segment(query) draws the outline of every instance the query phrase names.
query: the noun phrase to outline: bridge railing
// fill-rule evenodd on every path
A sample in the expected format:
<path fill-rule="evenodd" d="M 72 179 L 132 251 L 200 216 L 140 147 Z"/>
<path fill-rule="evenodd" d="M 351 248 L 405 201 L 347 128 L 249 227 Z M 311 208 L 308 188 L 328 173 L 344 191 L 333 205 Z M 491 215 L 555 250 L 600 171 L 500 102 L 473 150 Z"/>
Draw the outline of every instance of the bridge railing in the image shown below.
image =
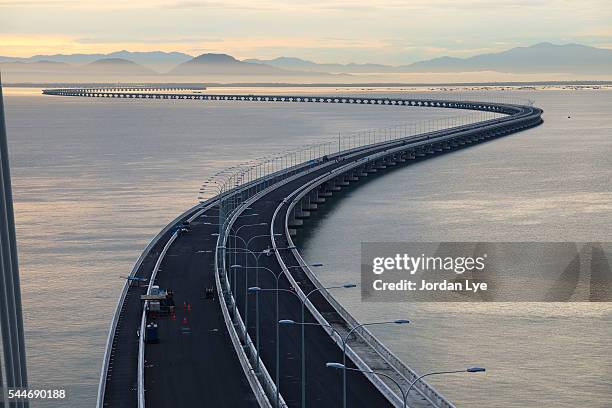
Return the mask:
<path fill-rule="evenodd" d="M 522 95 L 527 87 L 506 87 L 502 89 L 494 87 L 477 90 L 459 86 L 454 87 L 416 88 L 408 92 L 394 88 L 374 89 L 366 93 L 358 92 L 350 88 L 342 90 L 335 89 L 334 94 L 338 97 L 368 99 L 377 98 L 429 99 L 463 102 L 469 102 L 476 101 L 503 104 L 533 106 L 534 101 Z M 190 86 L 170 85 L 164 86 L 157 84 L 121 84 L 110 86 L 106 85 L 86 86 L 74 88 L 46 89 L 42 93 L 59 95 L 66 94 L 75 95 L 79 93 L 94 93 L 101 96 L 112 96 L 117 93 L 134 94 L 145 92 L 166 92 L 171 91 L 186 92 L 197 92 L 195 96 L 201 93 L 210 94 L 205 86 Z M 270 93 L 270 88 L 264 88 L 266 92 L 260 92 L 257 88 L 253 88 L 249 96 L 257 97 L 262 96 L 283 96 L 285 89 L 279 87 L 278 94 Z M 218 95 L 236 96 L 230 88 L 229 90 L 221 91 Z M 305 93 L 312 97 L 318 96 L 319 92 Z M 174 99 L 173 95 L 168 95 L 167 98 Z M 531 92 L 534 89 L 526 89 Z M 215 94 L 220 91 L 215 90 Z"/>
<path fill-rule="evenodd" d="M 96 406 L 98 408 L 103 408 L 106 389 L 106 383 L 109 371 L 109 366 L 112 350 L 113 343 L 122 307 L 125 300 L 131 284 L 131 280 L 127 279 L 124 285 L 111 320 L 105 351 L 102 364 Z M 204 204 L 201 203 L 189 209 L 177 217 L 162 229 L 147 245 L 141 254 L 131 271 L 129 278 L 136 277 L 141 266 L 145 259 L 153 248 L 168 231 L 178 222 L 186 216 L 194 212 Z"/>
<path fill-rule="evenodd" d="M 355 334 L 359 336 L 384 360 L 388 362 L 408 385 L 419 378 L 417 373 L 407 366 L 366 328 L 362 326 L 355 330 Z M 285 232 L 289 246 L 293 245 L 289 230 L 289 215 L 294 206 L 307 194 L 311 192 L 316 187 L 353 169 L 364 165 L 363 160 L 346 166 L 344 170 L 331 172 L 314 180 L 295 192 L 286 214 L 285 225 Z M 352 327 L 358 327 L 359 323 L 324 287 L 303 259 L 298 250 L 294 248 L 293 253 L 306 274 L 326 300 L 330 303 L 341 317 Z M 414 389 L 435 406 L 449 408 L 455 406 L 447 400 L 434 388 L 424 381 L 419 381 L 415 383 Z M 277 255 L 285 273 L 298 293 L 321 324 L 328 324 L 325 319 L 305 297 L 299 286 L 292 278 L 281 258 Z M 368 161 L 395 154 L 404 150 L 414 148 L 411 146 L 402 146 L 387 150 L 368 159 Z M 350 347 L 347 348 L 352 359 L 361 369 L 370 370 L 367 365 Z M 526 118 L 525 124 L 532 127 L 534 123 L 539 123 L 537 119 Z M 331 331 L 327 332 L 339 342 L 341 340 L 336 332 Z M 381 379 L 370 376 L 373 383 L 381 383 Z M 396 397 L 396 403 L 401 407 L 401 402 Z M 274 232 L 271 226 L 271 236 L 273 237 Z M 426 140 L 420 143 L 431 143 Z M 492 123 L 491 125 L 497 127 L 498 125 Z M 394 393 L 389 388 L 388 392 Z"/>
<path fill-rule="evenodd" d="M 259 402 L 265 405 L 274 400 L 276 392 L 276 386 L 255 348 L 252 340 L 246 329 L 239 311 L 233 307 L 236 303 L 231 287 L 225 257 L 225 249 L 229 233 L 241 210 L 245 208 L 259 197 L 278 187 L 279 182 L 286 183 L 311 171 L 321 166 L 325 167 L 326 163 L 311 160 L 283 169 L 278 170 L 266 176 L 247 183 L 243 186 L 234 187 L 226 193 L 226 200 L 235 203 L 236 207 L 228 207 L 223 222 L 218 239 L 218 249 L 216 253 L 215 272 L 219 294 L 223 299 L 221 304 L 231 338 L 245 372 L 250 382 L 252 378 L 257 378 L 259 386 L 255 395 L 262 398 L 265 396 L 267 402 Z M 286 406 L 284 399 L 280 396 L 280 406 Z M 260 371 L 259 375 L 255 375 L 255 367 L 259 367 Z M 234 199 L 244 194 L 243 199 Z M 229 312 L 229 307 L 233 308 L 233 312 Z M 266 394 L 259 394 L 264 389 Z"/>
<path fill-rule="evenodd" d="M 339 133 L 336 138 L 296 147 L 275 155 L 260 158 L 228 168 L 213 175 L 202 183 L 198 196 L 198 200 L 205 200 L 262 178 L 273 180 L 273 174 L 284 174 L 288 169 L 295 168 L 304 163 L 315 163 L 326 157 L 331 157 L 349 150 L 411 137 L 442 130 L 448 128 L 456 128 L 486 121 L 496 120 L 502 117 L 499 113 L 482 111 L 478 111 L 465 115 L 459 115 L 427 120 L 411 123 L 404 123 L 389 127 L 344 133 Z M 232 196 L 231 200 L 225 201 L 222 213 L 229 214 L 242 201 L 246 198 L 245 193 L 238 196 Z M 247 196 L 259 190 L 245 190 Z M 268 184 L 252 184 L 261 188 Z"/>
<path fill-rule="evenodd" d="M 138 404 L 139 408 L 145 408 L 145 382 L 144 373 L 145 351 L 147 317 L 147 313 L 149 305 L 149 301 L 147 299 L 144 303 L 139 336 L 138 372 L 137 388 L 138 396 Z M 156 279 L 161 264 L 168 250 L 178 236 L 178 232 L 175 231 L 171 237 L 164 246 L 154 266 L 148 285 L 146 294 L 150 295 Z"/>
<path fill-rule="evenodd" d="M 217 272 L 222 278 L 220 281 L 224 282 L 224 293 L 229 296 L 228 304 L 231 306 L 235 304 L 226 270 L 225 257 L 223 254 L 226 246 L 226 238 L 231 225 L 237 218 L 241 210 L 245 208 L 259 196 L 263 195 L 271 188 L 277 188 L 279 184 L 267 188 L 241 202 L 236 210 L 231 213 L 231 218 L 229 223 L 224 225 L 223 231 L 220 235 L 219 240 L 223 249 L 218 257 Z M 284 184 L 311 171 L 326 165 L 311 166 L 307 163 L 306 167 L 311 167 L 311 169 L 303 168 L 298 171 L 293 172 L 291 168 L 288 173 L 282 174 L 273 174 L 270 181 L 265 185 L 270 186 L 270 184 L 279 183 Z M 245 348 L 248 349 L 252 358 L 256 357 L 256 352 L 253 348 L 253 343 L 245 329 L 240 314 L 236 311 L 235 323 L 239 328 Z M 429 395 L 422 392 L 423 385 L 418 384 L 416 390 L 429 400 L 436 399 L 446 402 L 446 406 L 439 403 L 435 406 L 448 407 L 453 406 L 441 397 L 442 396 L 430 387 Z M 273 393 L 275 390 L 275 386 L 266 369 L 264 372 L 264 388 L 268 389 L 268 393 Z M 371 380 L 394 396 L 393 392 L 390 390 L 386 384 L 376 377 Z M 359 356 L 349 348 L 349 353 L 354 361 L 361 361 Z M 359 149 L 357 147 L 354 154 L 358 154 Z M 397 145 L 397 140 L 391 143 Z M 239 353 L 244 349 L 239 347 Z M 362 362 L 362 368 L 366 364 Z M 263 364 L 260 359 L 259 364 Z"/>
<path fill-rule="evenodd" d="M 260 406 L 264 408 L 271 408 L 272 405 L 270 401 L 274 401 L 273 396 L 275 392 L 275 387 L 270 375 L 265 366 L 261 360 L 252 362 L 249 356 L 255 355 L 253 348 L 253 344 L 248 335 L 241 340 L 240 334 L 245 332 L 245 327 L 240 314 L 235 314 L 230 312 L 230 306 L 235 305 L 235 299 L 233 295 L 227 278 L 224 252 L 220 250 L 215 250 L 215 281 L 217 292 L 219 296 L 222 312 L 232 343 L 247 379 L 251 387 Z M 279 398 L 279 406 L 286 407 L 285 401 Z M 223 242 L 227 237 L 219 236 L 219 242 Z M 249 353 L 245 353 L 245 345 L 248 349 Z M 258 374 L 256 367 L 260 368 Z"/>
<path fill-rule="evenodd" d="M 385 361 L 392 367 L 407 384 L 418 378 L 417 374 L 405 364 L 364 327 L 359 327 L 359 323 L 324 287 L 303 259 L 298 250 L 294 249 L 292 252 L 307 275 L 321 294 L 332 306 L 347 324 L 349 328 L 358 327 L 354 332 L 354 336 L 359 336 Z M 285 226 L 285 233 L 290 245 L 294 245 L 289 233 L 288 219 L 290 212 L 297 202 L 316 187 L 354 168 L 365 165 L 364 161 L 359 161 L 346 166 L 346 169 L 321 176 L 294 193 L 286 215 Z M 413 388 L 436 407 L 451 408 L 455 406 L 443 397 L 440 393 L 428 384 L 423 381 L 416 384 Z M 281 259 L 279 258 L 285 272 L 301 298 L 305 301 L 309 309 L 321 324 L 325 325 L 329 324 L 305 295 L 293 278 Z M 381 378 L 375 375 L 369 375 L 370 380 L 377 385 L 383 394 L 388 395 L 391 400 L 395 400 L 396 405 L 401 406 L 401 400 L 384 382 Z M 349 344 L 347 348 L 348 356 L 363 370 L 369 371 L 372 369 Z M 372 160 L 389 155 L 396 151 L 401 151 L 407 148 L 403 146 L 377 154 L 367 160 Z M 329 330 L 329 334 L 341 346 L 343 341 L 335 331 Z"/>
<path fill-rule="evenodd" d="M 448 116 L 415 122 L 403 123 L 387 127 L 348 132 L 340 132 L 339 137 L 338 146 L 340 147 L 339 151 L 347 150 L 353 148 L 376 144 L 381 142 L 402 139 L 443 129 L 457 127 L 485 121 L 505 116 L 495 112 L 480 111 L 472 113 L 452 116 Z"/>
<path fill-rule="evenodd" d="M 236 200 L 237 207 L 227 213 L 220 231 L 217 245 L 218 249 L 215 254 L 215 277 L 217 284 L 217 290 L 221 299 L 221 304 L 226 323 L 235 349 L 249 381 L 257 384 L 252 384 L 255 393 L 262 406 L 271 406 L 270 400 L 275 402 L 276 390 L 276 385 L 256 350 L 254 344 L 247 330 L 241 315 L 235 306 L 236 302 L 231 287 L 226 262 L 225 249 L 232 225 L 239 215 L 240 208 L 245 208 L 258 197 L 275 188 L 274 184 L 282 180 L 290 180 L 301 175 L 303 171 L 308 172 L 309 168 L 313 167 L 313 163 L 304 163 L 289 168 L 277 171 L 256 181 L 257 186 L 251 182 L 242 187 L 237 187 L 232 190 L 232 195 L 240 195 L 246 191 L 257 191 L 242 200 Z M 285 401 L 279 392 L 279 407 L 288 407 Z M 257 366 L 259 372 L 255 371 Z"/>

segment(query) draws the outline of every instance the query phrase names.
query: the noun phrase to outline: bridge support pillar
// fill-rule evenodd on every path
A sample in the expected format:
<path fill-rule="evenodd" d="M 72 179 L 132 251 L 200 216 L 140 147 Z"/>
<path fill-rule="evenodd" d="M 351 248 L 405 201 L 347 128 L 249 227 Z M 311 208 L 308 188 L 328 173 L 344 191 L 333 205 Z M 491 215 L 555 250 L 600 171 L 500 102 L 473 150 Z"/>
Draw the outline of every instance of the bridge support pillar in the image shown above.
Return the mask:
<path fill-rule="evenodd" d="M 335 185 L 338 186 L 347 186 L 350 184 L 347 180 L 346 182 L 346 176 L 339 176 L 335 181 Z"/>
<path fill-rule="evenodd" d="M 317 204 L 321 204 L 325 203 L 326 199 L 324 195 L 323 196 L 324 192 L 320 188 L 313 193 L 312 200 L 312 202 Z"/>
<path fill-rule="evenodd" d="M 383 170 L 387 168 L 388 167 L 384 164 L 385 163 L 381 161 L 381 162 L 376 163 L 375 165 L 375 169 L 379 170 Z"/>
<path fill-rule="evenodd" d="M 309 211 L 316 211 L 318 207 L 317 203 L 313 200 L 313 198 L 312 194 L 307 196 L 304 199 L 306 203 L 305 203 L 303 208 Z"/>
<path fill-rule="evenodd" d="M 341 189 L 341 187 L 337 185 L 335 180 L 336 179 L 332 180 L 327 183 L 327 189 L 330 191 L 340 191 Z"/>
<path fill-rule="evenodd" d="M 289 225 L 290 228 L 298 228 L 303 226 L 303 220 L 295 217 L 294 216 L 292 220 L 290 220 Z"/>
<path fill-rule="evenodd" d="M 310 217 L 310 211 L 307 211 L 303 209 L 298 209 L 300 210 L 296 210 L 295 214 L 295 218 L 298 219 L 305 219 Z"/>

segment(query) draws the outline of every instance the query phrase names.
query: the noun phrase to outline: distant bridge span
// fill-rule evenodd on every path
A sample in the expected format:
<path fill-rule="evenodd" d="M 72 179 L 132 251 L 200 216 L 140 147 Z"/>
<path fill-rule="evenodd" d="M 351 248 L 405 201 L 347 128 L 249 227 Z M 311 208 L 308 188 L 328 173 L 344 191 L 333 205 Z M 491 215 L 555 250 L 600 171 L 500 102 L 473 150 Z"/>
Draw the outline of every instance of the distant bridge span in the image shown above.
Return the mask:
<path fill-rule="evenodd" d="M 176 93 L 162 92 L 156 93 L 140 90 L 136 88 L 70 88 L 66 89 L 44 89 L 42 94 L 61 96 L 72 96 L 106 98 L 133 99 L 163 99 L 186 100 L 221 101 L 263 102 L 310 103 L 332 103 L 355 104 L 383 105 L 461 109 L 493 112 L 511 115 L 518 113 L 517 107 L 521 105 L 502 104 L 487 102 L 477 102 L 420 98 L 390 97 L 328 96 L 304 95 L 229 94 L 195 93 Z M 154 90 L 164 90 L 160 88 Z"/>

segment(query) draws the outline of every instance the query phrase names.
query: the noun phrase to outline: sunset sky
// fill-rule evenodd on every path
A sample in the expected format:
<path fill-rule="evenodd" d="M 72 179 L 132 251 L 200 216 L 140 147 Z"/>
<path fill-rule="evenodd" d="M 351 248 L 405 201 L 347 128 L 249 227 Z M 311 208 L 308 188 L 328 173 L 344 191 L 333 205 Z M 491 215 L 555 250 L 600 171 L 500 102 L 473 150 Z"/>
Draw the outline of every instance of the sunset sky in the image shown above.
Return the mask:
<path fill-rule="evenodd" d="M 501 1 L 479 0 L 407 0 L 403 1 L 385 0 L 375 2 L 371 0 L 252 0 L 203 1 L 187 0 L 118 0 L 96 1 L 70 0 L 0 0 L 0 56 L 30 56 L 36 54 L 111 52 L 124 49 L 132 51 L 180 51 L 193 55 L 209 52 L 225 52 L 240 58 L 271 58 L 279 56 L 297 56 L 319 62 L 369 62 L 400 64 L 444 55 L 468 56 L 546 41 L 557 43 L 574 42 L 612 49 L 612 3 L 608 0 L 509 0 Z"/>

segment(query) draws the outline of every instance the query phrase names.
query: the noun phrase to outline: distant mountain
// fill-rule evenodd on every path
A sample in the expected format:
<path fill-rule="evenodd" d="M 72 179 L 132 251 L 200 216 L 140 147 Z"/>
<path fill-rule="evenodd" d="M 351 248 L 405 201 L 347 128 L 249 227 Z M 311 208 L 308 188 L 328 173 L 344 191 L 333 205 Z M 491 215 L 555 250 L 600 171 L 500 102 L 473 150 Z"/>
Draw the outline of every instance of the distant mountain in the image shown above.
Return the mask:
<path fill-rule="evenodd" d="M 270 60 L 250 59 L 244 60 L 245 62 L 265 64 L 284 69 L 326 73 L 370 73 L 393 72 L 398 72 L 397 68 L 392 66 L 377 64 L 358 64 L 354 63 L 346 64 L 331 63 L 327 64 L 318 63 L 294 57 L 280 57 Z"/>
<path fill-rule="evenodd" d="M 118 58 L 103 58 L 82 66 L 78 67 L 78 70 L 84 73 L 89 73 L 93 74 L 97 73 L 119 75 L 145 75 L 149 76 L 158 74 L 155 71 L 129 60 Z"/>
<path fill-rule="evenodd" d="M 143 52 L 132 52 L 123 50 L 123 51 L 114 52 L 106 55 L 109 58 L 120 58 L 132 61 L 142 65 L 149 66 L 162 65 L 160 64 L 175 66 L 184 62 L 191 60 L 193 57 L 187 54 L 179 52 L 163 52 L 159 51 Z"/>
<path fill-rule="evenodd" d="M 39 61 L 62 62 L 77 65 L 84 65 L 98 60 L 111 58 L 118 58 L 128 60 L 153 69 L 159 72 L 167 71 L 184 62 L 194 58 L 190 55 L 179 52 L 164 52 L 160 51 L 142 52 L 132 52 L 124 50 L 105 54 L 69 54 L 35 55 L 28 58 L 6 57 L 0 56 L 0 63 L 5 62 L 35 62 Z"/>
<path fill-rule="evenodd" d="M 13 57 L 0 56 L 0 63 L 13 62 L 27 62 L 28 60 L 28 58 Z"/>
<path fill-rule="evenodd" d="M 518 73 L 566 73 L 589 74 L 608 74 L 612 72 L 612 50 L 596 48 L 577 44 L 556 45 L 549 43 L 542 43 L 527 47 L 519 47 L 497 53 L 482 54 L 467 58 L 461 58 L 443 57 L 415 63 L 405 67 L 405 72 L 464 72 L 487 71 Z"/>
<path fill-rule="evenodd" d="M 137 77 L 151 77 L 160 75 L 152 70 L 128 60 L 117 58 L 104 58 L 82 65 L 74 65 L 63 62 L 43 60 L 28 62 L 19 61 L 15 62 L 0 62 L 0 66 L 2 70 L 8 73 L 14 73 L 44 77 L 48 75 L 62 75 L 67 77 L 80 78 L 88 76 L 92 78 L 97 77 L 112 78 Z"/>
<path fill-rule="evenodd" d="M 55 54 L 51 55 L 35 55 L 26 59 L 29 61 L 34 62 L 43 60 L 47 61 L 60 62 L 72 64 L 86 64 L 108 56 L 105 54 Z"/>
<path fill-rule="evenodd" d="M 490 71 L 513 73 L 565 73 L 588 74 L 604 74 L 612 72 L 612 50 L 596 48 L 577 44 L 556 45 L 549 43 L 542 43 L 527 47 L 519 47 L 497 53 L 482 54 L 467 58 L 461 58 L 444 56 L 407 65 L 394 66 L 375 64 L 321 64 L 293 57 L 281 57 L 269 60 L 263 60 L 253 59 L 244 61 L 264 64 L 290 70 L 295 69 L 317 72 L 350 73 L 402 73 L 425 72 L 467 72 Z"/>
<path fill-rule="evenodd" d="M 603 76 L 612 76 L 612 50 L 596 48 L 577 44 L 556 45 L 549 43 L 542 43 L 530 46 L 513 48 L 502 52 L 482 54 L 466 58 L 444 56 L 407 65 L 394 66 L 377 64 L 340 64 L 332 63 L 322 64 L 295 57 L 282 57 L 266 60 L 255 59 L 239 60 L 227 54 L 208 53 L 193 57 L 185 53 L 156 51 L 142 52 L 119 51 L 106 54 L 71 54 L 37 55 L 28 58 L 0 56 L 0 67 L 14 77 L 37 81 L 44 80 L 46 73 L 53 73 L 55 78 L 65 81 L 76 74 L 87 81 L 102 76 L 110 80 L 118 80 L 125 76 L 149 76 L 158 77 L 159 73 L 169 76 L 193 76 L 216 81 L 261 81 L 261 77 L 268 76 L 276 81 L 311 82 L 315 77 L 317 81 L 354 81 L 349 79 L 350 74 L 370 74 L 368 78 L 382 78 L 386 81 L 395 79 L 394 74 L 429 73 L 479 73 L 483 71 L 518 74 L 564 74 L 569 78 L 573 76 L 580 78 Z"/>
<path fill-rule="evenodd" d="M 292 75 L 296 72 L 281 69 L 264 64 L 241 61 L 227 54 L 222 54 L 206 53 L 198 56 L 190 60 L 179 65 L 168 73 L 170 75 L 189 75 L 193 76 L 198 75 Z"/>
<path fill-rule="evenodd" d="M 0 59 L 1 68 L 5 70 L 14 71 L 32 72 L 63 71 L 69 70 L 73 67 L 65 63 L 61 62 L 42 60 L 40 61 L 30 62 L 26 60 L 8 61 L 4 61 Z"/>

